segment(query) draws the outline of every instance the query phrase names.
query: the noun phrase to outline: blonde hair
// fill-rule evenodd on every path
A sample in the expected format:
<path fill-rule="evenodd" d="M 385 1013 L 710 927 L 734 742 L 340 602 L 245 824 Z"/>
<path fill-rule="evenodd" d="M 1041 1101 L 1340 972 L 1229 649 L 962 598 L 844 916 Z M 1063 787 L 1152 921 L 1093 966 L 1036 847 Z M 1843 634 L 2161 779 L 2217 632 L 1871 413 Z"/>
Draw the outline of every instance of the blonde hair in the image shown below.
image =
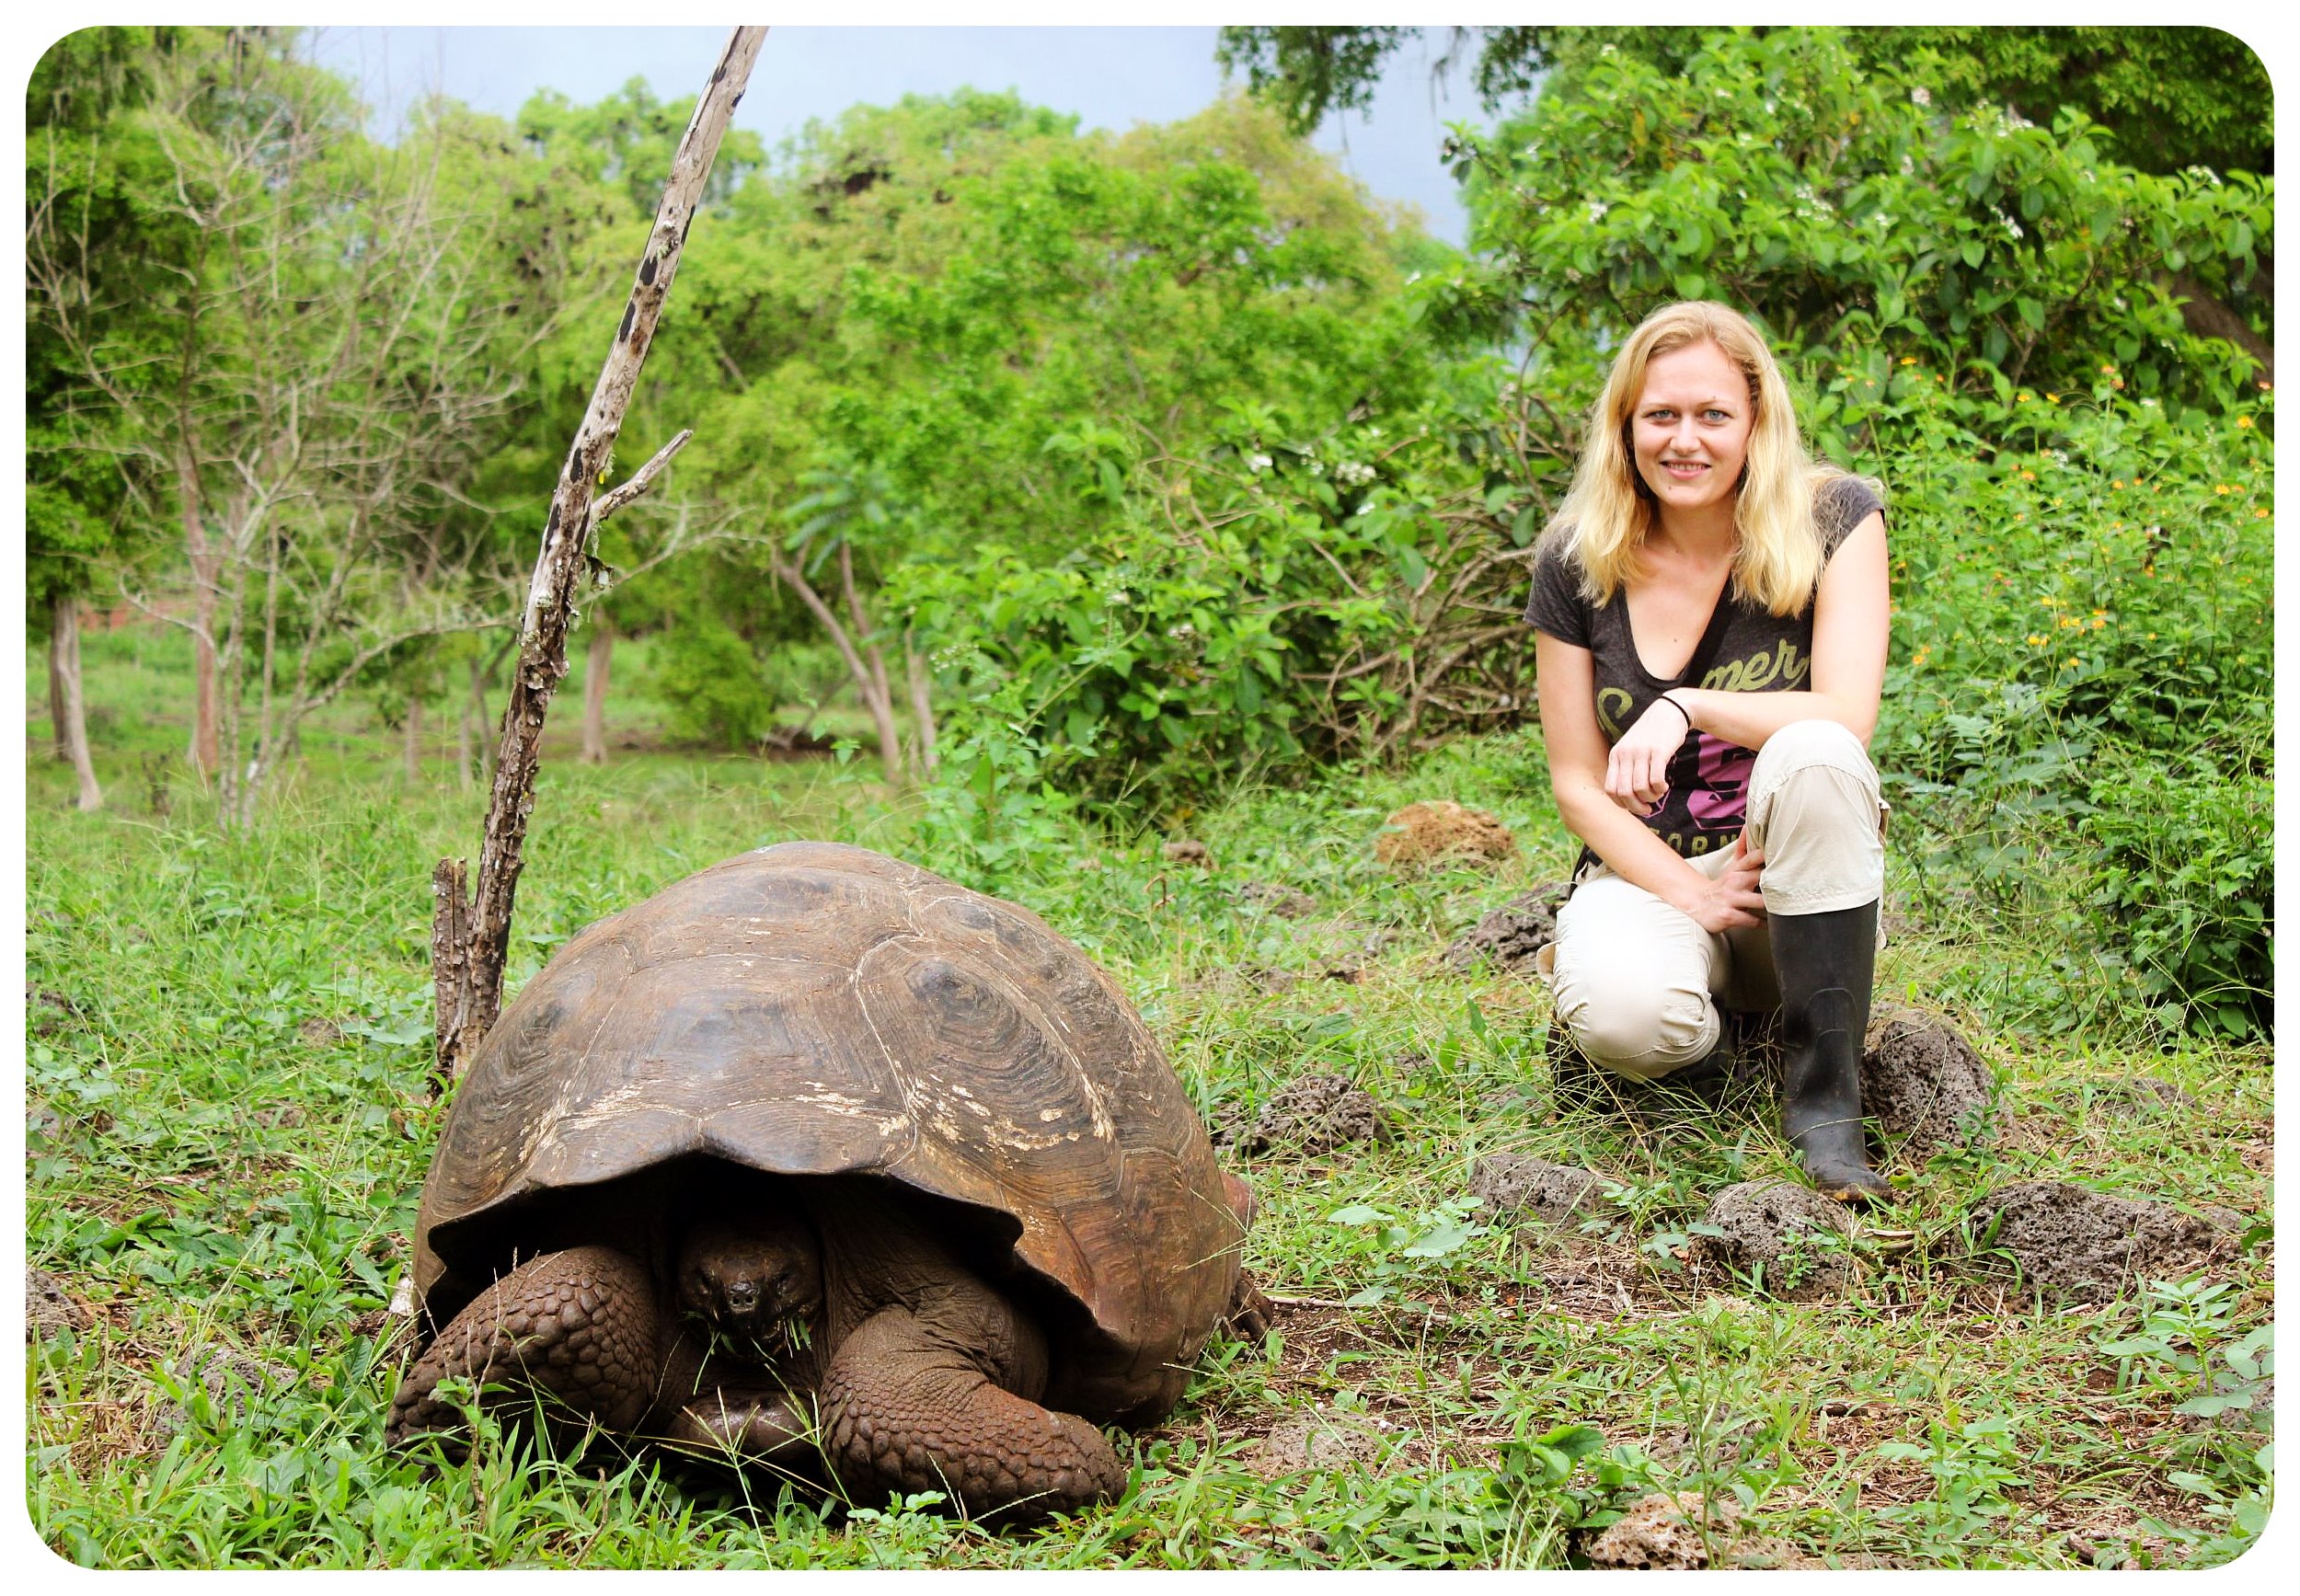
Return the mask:
<path fill-rule="evenodd" d="M 1815 488 L 1845 472 L 1809 458 L 1801 440 L 1785 381 L 1762 336 L 1745 316 L 1715 302 L 1689 301 L 1663 306 L 1639 324 L 1616 355 L 1604 388 L 1592 408 L 1581 456 L 1570 492 L 1542 536 L 1544 545 L 1559 545 L 1580 568 L 1581 591 L 1594 604 L 1607 603 L 1634 572 L 1638 550 L 1656 522 L 1656 502 L 1637 470 L 1629 439 L 1632 415 L 1652 360 L 1704 342 L 1716 345 L 1747 379 L 1754 416 L 1742 475 L 1735 491 L 1732 592 L 1784 617 L 1800 613 L 1814 594 L 1824 558 L 1813 511 Z"/>

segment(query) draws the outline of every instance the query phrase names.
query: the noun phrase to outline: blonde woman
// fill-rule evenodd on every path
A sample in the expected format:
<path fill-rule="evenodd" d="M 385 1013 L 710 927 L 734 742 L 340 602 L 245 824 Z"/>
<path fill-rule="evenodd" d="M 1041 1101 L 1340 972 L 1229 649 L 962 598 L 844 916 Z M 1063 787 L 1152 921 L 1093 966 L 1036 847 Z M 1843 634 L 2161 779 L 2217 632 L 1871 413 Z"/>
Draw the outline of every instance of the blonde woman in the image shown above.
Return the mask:
<path fill-rule="evenodd" d="M 1781 1009 L 1787 1062 L 1781 1124 L 1818 1189 L 1854 1201 L 1889 1193 L 1866 1159 L 1857 1066 L 1870 1001 L 1882 876 L 1882 798 L 1866 748 L 1878 717 L 1890 615 L 1884 515 L 1875 486 L 1808 459 L 1779 370 L 1754 326 L 1728 306 L 1692 301 L 1656 311 L 1624 344 L 1593 412 L 1572 489 L 1540 543 L 1528 619 L 1535 629 L 1539 699 L 1553 790 L 1566 825 L 1585 844 L 1547 960 L 1558 1020 L 1586 1060 L 1630 1078 L 1714 1077 L 1730 1054 L 1718 1008 Z"/>

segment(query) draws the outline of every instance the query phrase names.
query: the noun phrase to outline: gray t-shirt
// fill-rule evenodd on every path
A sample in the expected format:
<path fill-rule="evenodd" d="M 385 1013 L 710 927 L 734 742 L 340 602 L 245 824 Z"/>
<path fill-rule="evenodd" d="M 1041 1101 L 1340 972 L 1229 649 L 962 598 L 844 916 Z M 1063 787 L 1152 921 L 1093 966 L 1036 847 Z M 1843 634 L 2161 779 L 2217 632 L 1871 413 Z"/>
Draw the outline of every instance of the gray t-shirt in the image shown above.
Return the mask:
<path fill-rule="evenodd" d="M 1646 671 L 1632 642 L 1625 597 L 1594 606 L 1581 593 L 1578 569 L 1561 541 L 1545 549 L 1537 561 L 1526 619 L 1536 630 L 1592 652 L 1598 722 L 1609 749 L 1662 693 L 1675 687 L 1746 692 L 1802 690 L 1811 673 L 1812 605 L 1794 616 L 1779 617 L 1726 589 L 1685 670 L 1674 678 L 1658 678 Z M 1682 856 L 1696 857 L 1731 844 L 1743 825 L 1747 780 L 1755 752 L 1706 732 L 1689 732 L 1667 766 L 1667 792 L 1646 824 Z M 1875 493 L 1857 477 L 1826 479 L 1816 490 L 1814 512 L 1826 562 L 1854 528 L 1883 507 Z M 1584 847 L 1581 863 L 1595 857 Z"/>

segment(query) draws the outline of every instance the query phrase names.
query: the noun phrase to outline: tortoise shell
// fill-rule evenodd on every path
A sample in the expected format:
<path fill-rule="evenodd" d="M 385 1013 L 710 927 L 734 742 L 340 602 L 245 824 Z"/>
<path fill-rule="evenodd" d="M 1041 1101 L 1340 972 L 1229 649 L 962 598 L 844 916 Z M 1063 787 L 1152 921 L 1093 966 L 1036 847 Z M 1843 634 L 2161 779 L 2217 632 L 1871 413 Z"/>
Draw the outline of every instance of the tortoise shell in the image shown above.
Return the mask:
<path fill-rule="evenodd" d="M 572 938 L 506 1009 L 477 1054 L 447 1118 L 420 1201 L 416 1291 L 438 1323 L 485 1287 L 507 1228 L 523 1236 L 568 1195 L 699 1155 L 783 1177 L 875 1176 L 996 1216 L 1006 1258 L 1077 1306 L 1076 1334 L 1050 1333 L 1066 1400 L 1087 1415 L 1163 1414 L 1179 1397 L 1187 1369 L 1227 1305 L 1237 1275 L 1240 1227 L 1202 1123 L 1150 1032 L 1106 973 L 1032 913 L 858 847 L 797 842 L 754 851 L 683 880 Z"/>

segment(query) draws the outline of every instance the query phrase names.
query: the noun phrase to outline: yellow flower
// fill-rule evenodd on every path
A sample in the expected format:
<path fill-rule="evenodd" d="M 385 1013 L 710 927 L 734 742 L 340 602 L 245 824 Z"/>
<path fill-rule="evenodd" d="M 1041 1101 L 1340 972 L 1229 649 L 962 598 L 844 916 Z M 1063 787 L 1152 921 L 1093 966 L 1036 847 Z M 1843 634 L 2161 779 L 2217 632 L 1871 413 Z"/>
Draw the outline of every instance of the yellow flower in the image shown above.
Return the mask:
<path fill-rule="evenodd" d="M 2026 640 L 2030 647 L 2042 647 L 2048 640 L 2044 636 L 2033 633 L 2027 636 Z"/>
<path fill-rule="evenodd" d="M 2256 508 L 2256 519 L 2263 519 L 2268 518 L 2270 511 L 2266 507 Z"/>
<path fill-rule="evenodd" d="M 2057 394 L 2047 392 L 2044 396 L 2049 403 L 2057 404 L 2058 397 Z"/>
<path fill-rule="evenodd" d="M 2025 392 L 2017 395 L 2017 402 L 2021 403 L 2029 402 L 2031 396 Z"/>
<path fill-rule="evenodd" d="M 1903 366 L 1910 366 L 1917 363 L 1916 357 L 1911 356 L 1901 357 L 1899 363 Z"/>
<path fill-rule="evenodd" d="M 2121 489 L 2124 485 L 2122 479 L 2112 479 L 2111 486 L 2112 489 Z"/>
<path fill-rule="evenodd" d="M 2237 419 L 2236 424 L 2237 428 L 2248 430 L 2253 426 L 2251 419 L 2248 416 L 2241 416 Z"/>
<path fill-rule="evenodd" d="M 2214 489 L 2215 495 L 2224 496 L 2235 491 L 2234 488 L 2230 485 L 2223 483 L 2215 486 Z"/>

